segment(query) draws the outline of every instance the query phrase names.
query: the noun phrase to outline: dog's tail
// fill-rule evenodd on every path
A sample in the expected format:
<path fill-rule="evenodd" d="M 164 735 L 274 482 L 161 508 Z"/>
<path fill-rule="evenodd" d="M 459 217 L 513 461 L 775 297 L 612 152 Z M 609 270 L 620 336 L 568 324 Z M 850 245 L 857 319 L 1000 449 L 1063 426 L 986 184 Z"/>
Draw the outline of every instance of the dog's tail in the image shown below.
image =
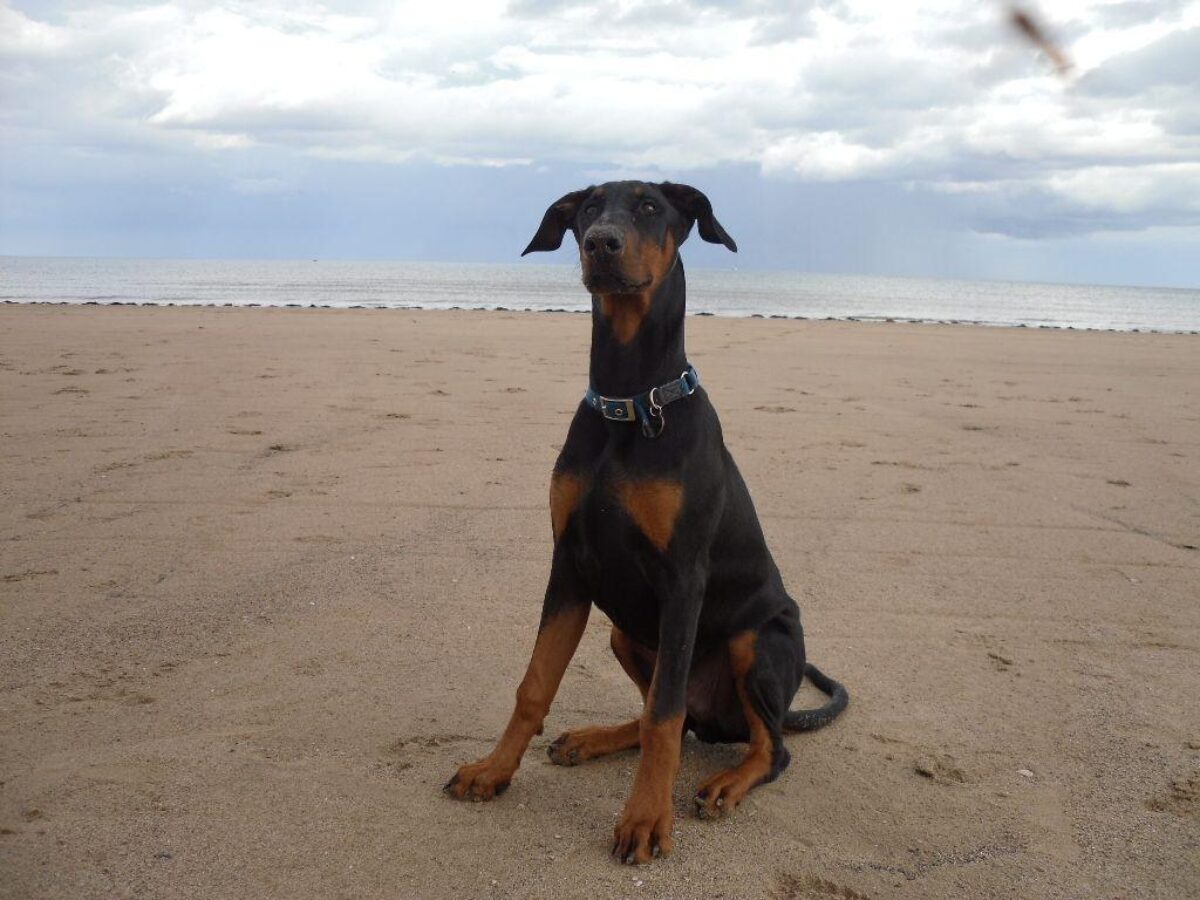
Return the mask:
<path fill-rule="evenodd" d="M 845 687 L 840 683 L 828 677 L 810 663 L 806 663 L 804 673 L 816 687 L 829 696 L 830 700 L 820 708 L 801 710 L 789 710 L 784 717 L 784 729 L 792 732 L 811 731 L 824 727 L 834 721 L 849 705 L 849 696 Z"/>

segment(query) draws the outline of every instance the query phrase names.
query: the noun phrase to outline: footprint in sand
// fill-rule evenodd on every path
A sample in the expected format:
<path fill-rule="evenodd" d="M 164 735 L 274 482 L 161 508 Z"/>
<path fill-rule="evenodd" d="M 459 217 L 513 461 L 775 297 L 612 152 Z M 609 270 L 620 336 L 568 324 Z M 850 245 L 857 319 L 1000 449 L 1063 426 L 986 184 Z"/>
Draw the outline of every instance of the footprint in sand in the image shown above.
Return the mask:
<path fill-rule="evenodd" d="M 1168 790 L 1146 802 L 1147 808 L 1155 812 L 1161 812 L 1185 818 L 1200 818 L 1200 770 L 1188 776 L 1175 779 Z"/>
<path fill-rule="evenodd" d="M 946 754 L 927 754 L 918 758 L 914 763 L 914 770 L 917 774 L 938 784 L 945 785 L 966 783 L 968 778 L 953 756 Z"/>
<path fill-rule="evenodd" d="M 813 875 L 798 876 L 792 875 L 780 875 L 777 879 L 777 886 L 770 896 L 779 900 L 804 900 L 804 898 L 838 898 L 838 900 L 870 900 L 869 895 L 857 891 L 849 887 L 830 880 Z"/>
<path fill-rule="evenodd" d="M 187 458 L 193 455 L 194 451 L 185 449 L 171 449 L 148 454 L 143 458 L 147 461 L 158 461 L 172 459 L 180 459 Z"/>
<path fill-rule="evenodd" d="M 1013 660 L 997 652 L 989 651 L 987 654 L 988 658 L 993 662 L 994 668 L 998 671 L 1008 671 L 1013 664 Z"/>
<path fill-rule="evenodd" d="M 14 583 L 28 580 L 39 577 L 57 575 L 59 570 L 51 569 L 45 570 L 27 570 L 23 572 L 4 575 L 1 580 L 5 583 Z"/>
<path fill-rule="evenodd" d="M 318 676 L 325 673 L 325 666 L 319 658 L 314 657 L 303 661 L 295 663 L 292 668 L 295 673 L 307 676 Z"/>

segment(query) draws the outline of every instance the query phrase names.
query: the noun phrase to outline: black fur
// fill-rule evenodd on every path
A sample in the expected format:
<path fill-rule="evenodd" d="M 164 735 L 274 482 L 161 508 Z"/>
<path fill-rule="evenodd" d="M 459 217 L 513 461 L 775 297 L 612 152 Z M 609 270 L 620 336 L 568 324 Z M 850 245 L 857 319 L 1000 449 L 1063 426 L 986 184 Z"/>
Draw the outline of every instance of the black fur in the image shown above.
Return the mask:
<path fill-rule="evenodd" d="M 762 533 L 750 494 L 725 444 L 717 414 L 702 386 L 694 395 L 667 408 L 667 424 L 659 438 L 648 440 L 637 426 L 606 420 L 584 403 L 577 408 L 554 472 L 579 476 L 590 486 L 556 547 L 544 616 L 553 615 L 560 604 L 595 602 L 621 630 L 649 650 L 658 652 L 659 682 L 652 709 L 657 718 L 686 711 L 688 726 L 707 741 L 745 741 L 745 724 L 738 709 L 693 707 L 687 701 L 689 675 L 716 663 L 731 636 L 750 630 L 758 633 L 753 698 L 778 747 L 784 730 L 809 730 L 829 723 L 849 704 L 846 689 L 807 666 L 798 606 L 786 591 Z M 622 182 L 571 193 L 550 207 L 530 248 L 558 244 L 568 228 L 582 241 L 592 228 L 639 229 L 640 237 L 661 245 L 669 233 L 678 249 L 696 222 L 703 239 L 736 250 L 736 244 L 717 220 L 707 196 L 687 185 Z M 688 365 L 684 340 L 685 278 L 682 260 L 676 259 L 632 342 L 622 344 L 594 298 L 590 375 L 594 389 L 607 396 L 629 396 L 676 377 Z M 683 508 L 666 552 L 656 549 L 614 499 L 613 483 L 630 479 L 664 479 L 683 485 Z M 819 710 L 788 711 L 805 674 L 832 699 Z M 647 199 L 659 208 L 654 214 L 644 212 Z M 571 222 L 561 218 L 567 209 L 575 211 Z"/>
<path fill-rule="evenodd" d="M 697 795 L 698 811 L 710 815 L 729 789 L 732 807 L 756 784 L 776 778 L 790 762 L 782 733 L 823 727 L 849 704 L 845 689 L 807 663 L 799 609 L 785 589 L 764 537 L 748 490 L 724 442 L 720 422 L 704 387 L 664 408 L 665 426 L 652 438 L 634 423 L 610 421 L 581 400 L 555 466 L 551 503 L 556 536 L 538 638 L 508 726 L 490 755 L 460 768 L 443 789 L 457 799 L 488 800 L 505 790 L 533 736 L 541 731 L 551 700 L 585 629 L 592 603 L 614 622 L 613 650 L 647 700 L 638 722 L 599 730 L 608 736 L 595 755 L 637 745 L 643 748 L 634 789 L 614 833 L 614 851 L 626 861 L 644 862 L 670 849 L 671 789 L 684 727 L 704 741 L 751 742 L 744 765 L 715 775 Z M 525 253 L 557 249 L 569 229 L 579 243 L 583 283 L 593 296 L 590 378 L 593 389 L 610 398 L 630 397 L 679 378 L 688 365 L 685 343 L 685 274 L 678 252 L 694 225 L 704 240 L 737 250 L 703 193 L 687 185 L 616 182 L 567 194 L 550 206 Z M 805 675 L 831 699 L 818 710 L 790 711 L 790 705 Z M 569 733 L 549 746 L 551 759 L 574 765 Z"/>

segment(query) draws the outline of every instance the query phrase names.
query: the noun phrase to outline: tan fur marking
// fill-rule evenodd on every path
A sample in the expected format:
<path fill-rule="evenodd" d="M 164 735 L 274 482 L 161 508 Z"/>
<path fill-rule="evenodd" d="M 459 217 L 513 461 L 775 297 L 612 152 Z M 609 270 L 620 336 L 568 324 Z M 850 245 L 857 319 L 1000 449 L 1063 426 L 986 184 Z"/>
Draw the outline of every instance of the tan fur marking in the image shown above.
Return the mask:
<path fill-rule="evenodd" d="M 669 809 L 671 792 L 680 762 L 682 731 L 684 720 L 683 713 L 655 722 L 648 707 L 639 721 L 639 741 L 642 747 L 643 755 L 631 794 L 633 799 L 654 799 L 665 798 Z"/>
<path fill-rule="evenodd" d="M 568 473 L 555 473 L 552 477 L 550 487 L 550 509 L 553 535 L 556 543 L 565 528 L 570 516 L 577 507 L 584 487 L 584 481 L 578 476 Z"/>
<path fill-rule="evenodd" d="M 508 725 L 491 754 L 475 763 L 462 766 L 444 789 L 456 799 L 490 800 L 505 789 L 519 765 L 533 735 L 541 733 L 544 720 L 567 667 L 585 630 L 591 604 L 578 604 L 563 609 L 545 622 L 540 628 L 526 673 L 517 691 L 515 706 Z"/>
<path fill-rule="evenodd" d="M 622 860 L 644 864 L 652 859 L 655 843 L 659 848 L 662 856 L 670 855 L 673 843 L 671 833 L 673 822 L 672 796 L 674 783 L 679 767 L 684 713 L 657 719 L 653 711 L 658 694 L 660 670 L 656 667 L 639 725 L 639 740 L 641 754 L 631 793 L 614 833 L 614 853 Z"/>
<path fill-rule="evenodd" d="M 559 765 L 572 766 L 591 759 L 640 746 L 642 719 L 636 719 L 618 726 L 596 726 L 574 730 L 561 735 L 549 748 L 549 754 L 552 761 Z M 638 687 L 644 702 L 651 687 L 638 662 L 639 651 L 633 641 L 617 627 L 612 625 L 610 641 L 612 649 L 622 667 Z"/>
<path fill-rule="evenodd" d="M 637 334 L 645 317 L 649 312 L 655 291 L 669 272 L 675 260 L 676 245 L 673 237 L 668 231 L 662 247 L 650 241 L 642 241 L 627 251 L 634 265 L 626 267 L 628 274 L 635 282 L 648 281 L 648 285 L 636 294 L 610 294 L 601 296 L 601 312 L 610 322 L 617 340 L 622 344 L 628 344 Z"/>
<path fill-rule="evenodd" d="M 672 791 L 679 765 L 682 733 L 684 718 L 682 714 L 658 721 L 653 720 L 648 702 L 639 724 L 639 743 L 641 747 L 641 757 L 631 793 L 614 833 L 613 853 L 620 859 L 645 864 L 652 860 L 656 844 L 662 856 L 668 856 L 673 848 L 672 828 L 673 822 Z"/>
<path fill-rule="evenodd" d="M 625 295 L 601 295 L 601 311 L 610 322 L 617 340 L 622 344 L 628 344 L 637 333 L 650 307 L 650 293 L 644 293 Z"/>
<path fill-rule="evenodd" d="M 683 500 L 683 490 L 680 482 L 656 479 L 652 480 L 618 482 L 617 493 L 619 501 L 638 527 L 659 550 L 665 552 L 670 543 Z"/>
<path fill-rule="evenodd" d="M 642 242 L 638 248 L 640 259 L 651 280 L 651 284 L 646 290 L 652 294 L 668 273 L 674 262 L 676 250 L 676 245 L 673 235 L 668 231 L 661 246 L 649 241 Z"/>
<path fill-rule="evenodd" d="M 733 812 L 748 793 L 771 774 L 774 747 L 769 731 L 751 703 L 746 686 L 746 680 L 755 663 L 757 634 L 749 630 L 733 638 L 728 645 L 733 678 L 749 731 L 748 749 L 742 761 L 735 767 L 716 773 L 701 785 L 696 800 L 700 816 L 704 818 L 715 818 Z"/>
<path fill-rule="evenodd" d="M 769 732 L 751 703 L 746 686 L 746 680 L 756 660 L 757 632 L 748 631 L 734 638 L 729 644 L 731 663 L 738 695 L 750 730 L 750 741 L 747 755 L 740 768 L 751 768 L 764 777 L 771 769 L 772 744 Z"/>
<path fill-rule="evenodd" d="M 556 765 L 573 766 L 589 760 L 640 746 L 640 720 L 635 719 L 622 725 L 587 727 L 566 732 L 551 744 L 548 752 L 551 759 Z"/>

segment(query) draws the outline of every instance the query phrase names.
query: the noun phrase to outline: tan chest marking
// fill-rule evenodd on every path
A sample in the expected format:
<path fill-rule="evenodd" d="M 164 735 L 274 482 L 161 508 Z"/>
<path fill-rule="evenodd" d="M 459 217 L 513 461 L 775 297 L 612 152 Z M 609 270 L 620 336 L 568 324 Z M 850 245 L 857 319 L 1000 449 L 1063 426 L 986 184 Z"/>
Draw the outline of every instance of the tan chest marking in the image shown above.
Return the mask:
<path fill-rule="evenodd" d="M 650 307 L 650 293 L 641 293 L 626 295 L 601 295 L 601 312 L 609 321 L 617 340 L 622 344 L 628 344 L 636 335 Z"/>
<path fill-rule="evenodd" d="M 682 483 L 674 481 L 653 479 L 637 481 L 620 481 L 616 487 L 616 494 L 621 505 L 655 547 L 664 552 L 670 544 L 683 501 Z"/>
<path fill-rule="evenodd" d="M 552 477 L 550 487 L 550 507 L 553 535 L 556 543 L 564 530 L 571 515 L 577 508 L 585 486 L 585 480 L 578 476 L 568 473 L 555 473 Z"/>

